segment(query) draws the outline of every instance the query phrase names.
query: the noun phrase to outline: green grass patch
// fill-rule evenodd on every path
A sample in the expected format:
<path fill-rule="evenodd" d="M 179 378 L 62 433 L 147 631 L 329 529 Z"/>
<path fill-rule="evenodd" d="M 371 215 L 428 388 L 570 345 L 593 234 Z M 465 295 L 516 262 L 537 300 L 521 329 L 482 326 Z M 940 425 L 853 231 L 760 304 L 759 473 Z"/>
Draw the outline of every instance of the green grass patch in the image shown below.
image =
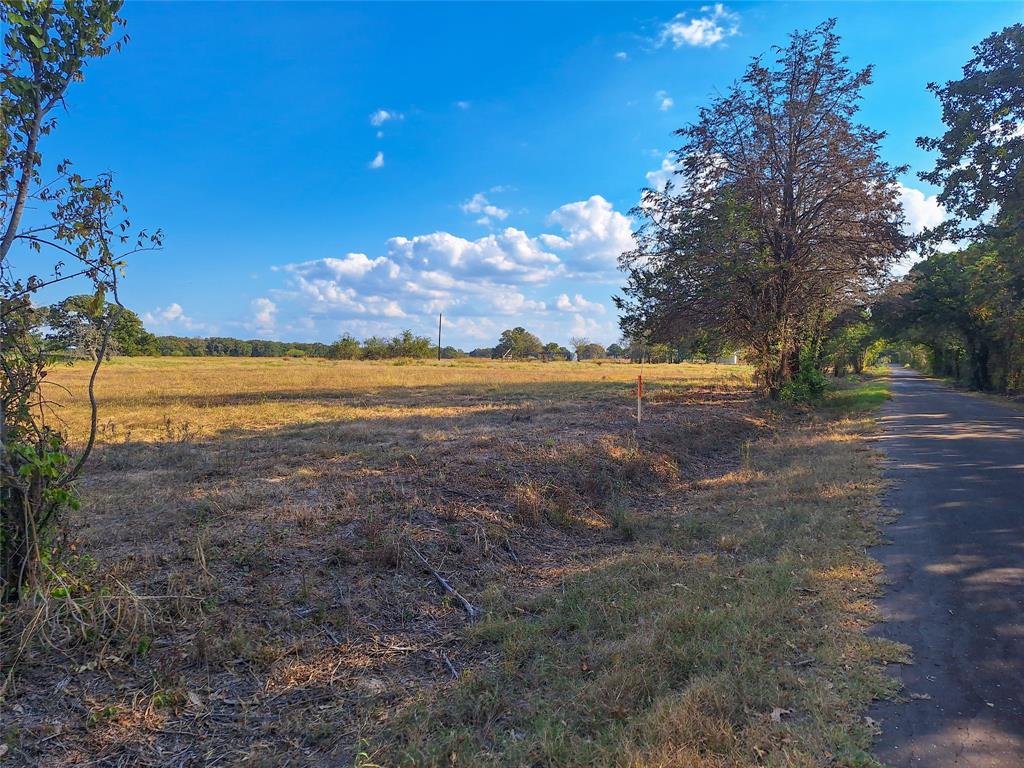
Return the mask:
<path fill-rule="evenodd" d="M 884 372 L 878 372 L 859 377 L 851 377 L 837 382 L 833 382 L 823 397 L 822 406 L 838 414 L 855 416 L 869 412 L 881 406 L 891 395 L 888 378 Z"/>

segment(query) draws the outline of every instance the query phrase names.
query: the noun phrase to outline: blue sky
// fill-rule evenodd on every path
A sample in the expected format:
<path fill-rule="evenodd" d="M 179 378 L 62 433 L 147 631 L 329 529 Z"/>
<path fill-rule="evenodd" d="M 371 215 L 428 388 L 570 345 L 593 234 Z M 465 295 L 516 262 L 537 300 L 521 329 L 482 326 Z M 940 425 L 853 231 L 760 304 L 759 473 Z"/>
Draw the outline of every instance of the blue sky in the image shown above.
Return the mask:
<path fill-rule="evenodd" d="M 561 344 L 579 333 L 606 344 L 619 338 L 611 297 L 622 283 L 614 259 L 629 243 L 629 211 L 675 145 L 672 132 L 740 74 L 750 57 L 785 41 L 787 33 L 834 16 L 853 65 L 875 64 L 875 83 L 866 92 L 863 121 L 889 132 L 883 148 L 888 161 L 913 167 L 903 181 L 908 216 L 915 227 L 942 219 L 931 189 L 914 175 L 930 163 L 913 139 L 940 131 L 938 106 L 925 83 L 955 77 L 978 40 L 1024 17 L 1024 3 L 782 3 L 477 4 L 129 3 L 124 10 L 131 41 L 124 51 L 92 65 L 67 100 L 69 110 L 43 149 L 50 161 L 71 157 L 81 171 L 112 170 L 127 199 L 133 223 L 164 228 L 166 248 L 132 261 L 122 295 L 156 333 L 331 341 L 346 330 L 360 337 L 410 329 L 431 336 L 441 309 L 449 322 L 446 342 L 468 348 L 492 345 L 502 329 L 520 324 Z"/>

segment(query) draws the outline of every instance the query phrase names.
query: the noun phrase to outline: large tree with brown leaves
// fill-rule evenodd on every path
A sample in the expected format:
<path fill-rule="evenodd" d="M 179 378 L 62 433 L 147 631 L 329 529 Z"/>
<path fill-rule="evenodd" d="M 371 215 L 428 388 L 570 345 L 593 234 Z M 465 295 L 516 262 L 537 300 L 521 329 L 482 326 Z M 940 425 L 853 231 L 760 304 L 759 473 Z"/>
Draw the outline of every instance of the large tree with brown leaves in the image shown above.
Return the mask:
<path fill-rule="evenodd" d="M 764 391 L 776 398 L 798 365 L 801 350 L 814 350 L 831 316 L 860 299 L 907 249 L 895 177 L 905 169 L 890 166 L 879 157 L 879 143 L 885 134 L 855 122 L 863 89 L 871 82 L 871 69 L 850 70 L 831 20 L 808 32 L 794 33 L 785 48 L 776 48 L 774 66 L 756 58 L 738 83 L 700 112 L 698 121 L 676 132 L 684 141 L 676 152 L 678 181 L 661 189 L 646 189 L 636 212 L 642 219 L 636 249 L 623 255 L 622 264 L 629 276 L 623 297 L 617 298 L 627 335 L 667 339 L 698 330 L 711 331 L 751 350 Z"/>

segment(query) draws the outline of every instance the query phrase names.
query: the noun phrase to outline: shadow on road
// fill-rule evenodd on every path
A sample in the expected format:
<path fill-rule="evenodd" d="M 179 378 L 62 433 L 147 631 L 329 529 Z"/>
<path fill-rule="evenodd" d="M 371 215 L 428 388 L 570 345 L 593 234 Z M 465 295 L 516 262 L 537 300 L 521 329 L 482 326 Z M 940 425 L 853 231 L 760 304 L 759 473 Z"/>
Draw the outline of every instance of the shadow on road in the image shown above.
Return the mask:
<path fill-rule="evenodd" d="M 887 458 L 887 476 L 894 482 L 886 502 L 900 515 L 884 532 L 891 543 L 873 552 L 885 568 L 889 584 L 880 605 L 885 620 L 876 633 L 911 646 L 915 664 L 899 668 L 907 703 L 886 702 L 877 706 L 871 716 L 883 723 L 875 754 L 885 763 L 898 766 L 1024 766 L 1024 496 L 1024 412 L 954 390 L 910 371 L 893 368 L 893 398 L 882 413 L 879 443 Z"/>

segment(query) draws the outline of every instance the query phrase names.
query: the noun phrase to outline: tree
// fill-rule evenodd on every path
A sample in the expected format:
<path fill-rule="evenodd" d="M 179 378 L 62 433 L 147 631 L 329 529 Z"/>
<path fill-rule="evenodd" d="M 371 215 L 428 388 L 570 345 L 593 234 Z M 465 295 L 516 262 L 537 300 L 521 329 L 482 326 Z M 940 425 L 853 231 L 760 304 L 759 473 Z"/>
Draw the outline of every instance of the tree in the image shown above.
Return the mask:
<path fill-rule="evenodd" d="M 878 308 L 875 313 L 887 333 L 927 347 L 930 353 L 930 365 L 934 372 L 964 380 L 975 389 L 1006 389 L 1009 384 L 1021 379 L 1020 302 L 1014 297 L 1011 287 L 1013 281 L 1007 266 L 994 245 L 982 242 L 955 253 L 934 253 L 913 267 L 899 295 Z"/>
<path fill-rule="evenodd" d="M 946 208 L 949 219 L 923 236 L 922 242 L 934 251 L 943 241 L 974 240 L 957 254 L 933 253 L 910 273 L 911 285 L 904 307 L 904 337 L 928 346 L 932 370 L 964 379 L 974 388 L 1004 390 L 1024 383 L 1024 259 L 1020 258 L 1024 244 L 1024 77 L 1024 24 L 1017 23 L 991 35 L 975 47 L 960 79 L 928 86 L 940 101 L 946 130 L 941 137 L 917 139 L 921 148 L 939 153 L 933 170 L 920 174 L 923 179 L 941 187 L 937 200 Z"/>
<path fill-rule="evenodd" d="M 940 153 L 933 170 L 919 174 L 924 179 L 942 188 L 937 198 L 952 218 L 931 233 L 931 240 L 991 237 L 1020 237 L 1024 226 L 1024 76 L 1024 24 L 1018 23 L 991 35 L 974 48 L 974 57 L 963 67 L 963 78 L 940 85 L 931 82 L 928 87 L 940 100 L 946 132 L 939 138 L 920 137 L 917 142 L 922 148 Z"/>
<path fill-rule="evenodd" d="M 146 332 L 140 318 L 131 310 L 108 305 L 102 313 L 93 312 L 93 296 L 76 295 L 67 298 L 49 308 L 46 317 L 47 339 L 55 349 L 87 357 L 95 361 L 106 331 L 109 326 L 109 335 L 106 352 L 108 356 L 115 354 L 133 355 L 148 354 L 152 349 L 154 337 Z"/>
<path fill-rule="evenodd" d="M 588 338 L 581 336 L 575 336 L 570 338 L 570 345 L 574 352 L 577 362 L 583 359 L 581 355 L 584 349 L 591 343 Z"/>
<path fill-rule="evenodd" d="M 363 357 L 368 360 L 379 360 L 388 357 L 389 353 L 389 341 L 380 337 L 372 336 L 364 340 L 363 347 Z"/>
<path fill-rule="evenodd" d="M 822 364 L 831 365 L 834 377 L 845 376 L 848 368 L 857 374 L 862 373 L 865 367 L 872 364 L 884 343 L 879 334 L 877 326 L 871 322 L 871 315 L 863 308 L 857 307 L 841 314 L 832 321 L 828 330 L 827 339 L 820 351 Z"/>
<path fill-rule="evenodd" d="M 539 338 L 521 327 L 516 327 L 502 332 L 499 341 L 492 354 L 493 358 L 502 358 L 507 356 L 518 359 L 532 357 L 540 357 L 543 348 Z"/>
<path fill-rule="evenodd" d="M 606 357 L 606 350 L 601 344 L 590 342 L 583 346 L 577 353 L 578 358 L 583 360 L 598 359 Z"/>
<path fill-rule="evenodd" d="M 608 357 L 615 358 L 621 358 L 625 357 L 627 353 L 625 349 L 617 343 L 613 343 L 606 350 Z"/>
<path fill-rule="evenodd" d="M 0 565 L 0 587 L 5 601 L 18 600 L 25 590 L 40 587 L 44 577 L 42 553 L 50 547 L 49 531 L 59 515 L 74 503 L 74 483 L 92 449 L 96 437 L 97 409 L 94 386 L 113 329 L 123 309 L 118 296 L 118 279 L 128 254 L 160 244 L 160 233 L 130 235 L 121 194 L 114 187 L 110 173 L 88 178 L 75 172 L 66 160 L 44 179 L 39 141 L 56 128 L 56 114 L 71 83 L 83 80 L 86 63 L 121 46 L 110 38 L 121 23 L 118 0 L 66 0 L 61 4 L 43 0 L 39 2 L 0 2 L 0 27 L 3 31 L 3 50 L 0 68 L 0 365 Z M 90 287 L 89 317 L 105 323 L 88 386 L 92 423 L 83 451 L 72 460 L 61 434 L 47 422 L 51 403 L 43 389 L 49 359 L 38 333 L 45 318 L 32 302 L 42 289 L 54 290 L 73 279 Z"/>
<path fill-rule="evenodd" d="M 573 356 L 568 350 L 560 345 L 556 342 L 545 343 L 543 353 L 546 360 L 570 360 Z"/>
<path fill-rule="evenodd" d="M 675 361 L 675 352 L 670 344 L 664 343 L 656 343 L 649 346 L 646 351 L 648 361 L 652 363 L 668 363 Z"/>
<path fill-rule="evenodd" d="M 728 93 L 700 111 L 698 121 L 676 132 L 684 140 L 677 152 L 679 185 L 646 190 L 635 213 L 642 221 L 636 249 L 623 255 L 621 262 L 629 277 L 623 296 L 616 298 L 626 336 L 666 342 L 703 330 L 716 335 L 726 344 L 748 348 L 762 389 L 774 399 L 799 366 L 801 348 L 817 348 L 830 316 L 848 306 L 879 283 L 907 246 L 895 180 L 901 171 L 880 160 L 879 146 L 884 134 L 855 122 L 862 91 L 871 81 L 871 69 L 850 71 L 831 20 L 808 32 L 792 34 L 788 47 L 778 49 L 774 67 L 757 58 Z"/>
<path fill-rule="evenodd" d="M 356 360 L 363 354 L 359 342 L 351 335 L 347 333 L 342 336 L 330 346 L 329 356 L 333 359 Z"/>
<path fill-rule="evenodd" d="M 436 348 L 433 344 L 432 340 L 426 337 L 419 337 L 414 335 L 411 330 L 406 330 L 392 338 L 388 343 L 388 357 L 404 357 L 420 359 L 433 356 L 436 352 Z"/>

